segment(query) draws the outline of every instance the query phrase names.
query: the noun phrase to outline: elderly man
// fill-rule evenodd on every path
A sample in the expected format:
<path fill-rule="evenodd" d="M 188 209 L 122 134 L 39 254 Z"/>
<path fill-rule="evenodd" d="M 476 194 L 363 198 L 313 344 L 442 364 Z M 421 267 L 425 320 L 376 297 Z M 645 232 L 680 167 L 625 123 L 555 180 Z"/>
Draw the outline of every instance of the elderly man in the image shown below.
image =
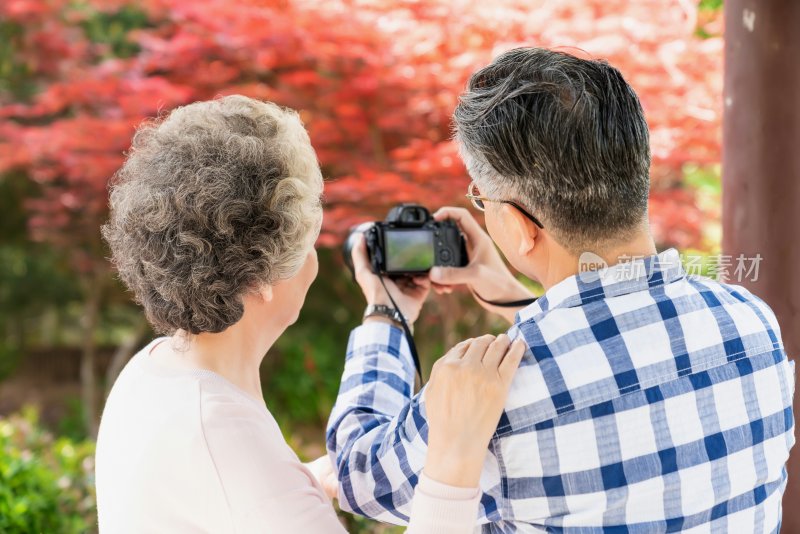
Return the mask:
<path fill-rule="evenodd" d="M 793 444 L 793 369 L 784 352 L 777 321 L 769 306 L 743 288 L 685 274 L 675 249 L 657 253 L 647 222 L 650 157 L 648 129 L 638 97 L 616 69 L 607 63 L 536 48 L 510 50 L 473 75 L 454 115 L 456 138 L 472 180 L 467 195 L 484 215 L 488 236 L 464 209 L 444 208 L 435 217 L 456 219 L 467 237 L 471 261 L 464 269 L 433 268 L 430 280 L 441 286 L 467 285 L 480 304 L 512 320 L 509 337 L 524 339 L 529 349 L 518 371 L 483 469 L 481 510 L 475 524 L 485 532 L 681 532 L 775 532 L 779 528 L 788 454 Z M 341 508 L 388 522 L 404 523 L 427 451 L 425 391 L 413 397 L 414 366 L 400 330 L 389 319 L 383 325 L 371 321 L 352 332 L 340 393 L 328 426 L 328 449 L 339 472 Z M 527 307 L 509 310 L 489 303 L 531 297 L 505 267 L 494 245 L 519 272 L 540 282 L 546 293 Z M 416 317 L 421 301 L 409 294 L 395 297 L 406 316 Z M 385 295 L 373 290 L 373 304 L 387 304 Z M 580 269 L 580 259 L 590 257 L 596 269 Z M 362 284 L 376 284 L 362 271 Z"/>

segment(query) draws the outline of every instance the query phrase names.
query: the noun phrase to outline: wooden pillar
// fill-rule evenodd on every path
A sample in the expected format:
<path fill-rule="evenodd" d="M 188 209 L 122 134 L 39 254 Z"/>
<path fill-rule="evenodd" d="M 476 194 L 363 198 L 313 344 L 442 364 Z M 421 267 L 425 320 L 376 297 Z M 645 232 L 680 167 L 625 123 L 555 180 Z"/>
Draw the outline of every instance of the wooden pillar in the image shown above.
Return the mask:
<path fill-rule="evenodd" d="M 730 256 L 762 257 L 757 280 L 745 280 L 741 282 L 770 305 L 778 317 L 786 350 L 800 371 L 800 307 L 800 0 L 726 0 L 724 5 L 725 17 L 725 72 L 723 146 L 723 253 Z M 800 443 L 794 447 L 789 464 L 789 480 L 783 503 L 783 534 L 800 533 Z M 800 424 L 800 403 L 796 394 L 794 408 L 796 422 Z"/>

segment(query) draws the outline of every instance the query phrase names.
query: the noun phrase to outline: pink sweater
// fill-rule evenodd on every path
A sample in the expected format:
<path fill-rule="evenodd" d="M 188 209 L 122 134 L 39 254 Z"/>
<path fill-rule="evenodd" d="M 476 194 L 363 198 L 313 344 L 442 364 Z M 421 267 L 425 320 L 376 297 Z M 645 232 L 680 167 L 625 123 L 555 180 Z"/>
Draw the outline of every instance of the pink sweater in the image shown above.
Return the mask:
<path fill-rule="evenodd" d="M 100 534 L 168 532 L 173 533 L 340 533 L 345 532 L 322 488 L 285 441 L 278 426 L 267 407 L 212 371 L 175 369 L 160 365 L 150 353 L 157 339 L 130 360 L 111 390 L 102 418 L 96 452 L 96 483 Z M 474 531 L 480 491 L 442 485 L 422 475 L 415 494 L 408 534 L 460 534 Z"/>

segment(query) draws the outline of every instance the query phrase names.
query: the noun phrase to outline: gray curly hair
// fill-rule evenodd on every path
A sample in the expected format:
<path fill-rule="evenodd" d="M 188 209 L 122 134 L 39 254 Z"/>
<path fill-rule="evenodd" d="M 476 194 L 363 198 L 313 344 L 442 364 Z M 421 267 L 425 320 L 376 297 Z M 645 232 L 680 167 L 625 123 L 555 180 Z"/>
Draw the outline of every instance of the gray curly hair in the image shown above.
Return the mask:
<path fill-rule="evenodd" d="M 158 332 L 171 334 L 179 329 L 189 333 L 220 332 L 237 322 L 243 314 L 243 293 L 296 275 L 320 229 L 322 217 L 321 196 L 323 183 L 316 156 L 297 113 L 274 104 L 236 95 L 177 108 L 165 117 L 142 124 L 134 136 L 130 153 L 110 185 L 110 219 L 101 231 L 112 252 L 112 261 L 124 282 L 144 308 L 147 319 Z"/>

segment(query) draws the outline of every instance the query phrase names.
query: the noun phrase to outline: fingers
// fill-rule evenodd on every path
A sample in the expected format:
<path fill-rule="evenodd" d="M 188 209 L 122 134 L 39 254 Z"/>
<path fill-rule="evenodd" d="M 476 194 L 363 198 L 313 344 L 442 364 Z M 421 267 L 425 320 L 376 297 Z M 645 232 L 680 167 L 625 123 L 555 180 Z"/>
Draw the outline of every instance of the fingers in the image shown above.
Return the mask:
<path fill-rule="evenodd" d="M 474 242 L 478 239 L 485 233 L 479 223 L 467 209 L 455 207 L 441 207 L 434 215 L 435 221 L 441 221 L 447 219 L 455 220 L 470 242 Z"/>
<path fill-rule="evenodd" d="M 402 289 L 395 280 L 384 278 L 384 282 L 386 290 L 393 296 L 395 297 L 402 292 Z M 385 291 L 381 291 L 381 294 L 385 294 Z M 370 272 L 371 275 L 375 276 L 371 271 Z"/>
<path fill-rule="evenodd" d="M 471 264 L 464 267 L 443 267 L 437 266 L 432 268 L 429 275 L 432 282 L 441 286 L 447 286 L 467 284 L 474 280 L 477 264 Z"/>
<path fill-rule="evenodd" d="M 462 359 L 471 345 L 474 341 L 474 339 L 470 338 L 469 339 L 462 341 L 457 344 L 446 353 L 442 360 L 450 361 L 454 361 Z"/>
<path fill-rule="evenodd" d="M 466 363 L 475 363 L 480 364 L 485 354 L 491 343 L 495 340 L 495 336 L 491 335 L 484 335 L 474 340 L 471 344 L 463 358 Z"/>
<path fill-rule="evenodd" d="M 338 493 L 339 483 L 337 475 L 333 472 L 330 472 L 325 478 L 322 484 L 325 492 L 328 497 L 332 500 L 338 498 Z"/>
<path fill-rule="evenodd" d="M 507 334 L 500 334 L 489 346 L 482 359 L 484 366 L 496 369 L 508 351 L 511 341 Z"/>
<path fill-rule="evenodd" d="M 441 221 L 447 219 L 451 219 L 455 221 L 465 235 L 471 255 L 473 247 L 481 240 L 488 237 L 480 225 L 470 212 L 464 208 L 448 207 L 442 207 L 434 215 L 434 220 Z M 442 286 L 469 284 L 476 279 L 478 264 L 471 261 L 466 267 L 433 267 L 428 275 L 433 283 Z"/>
<path fill-rule="evenodd" d="M 412 278 L 413 284 L 417 287 L 422 288 L 426 290 L 432 287 L 432 283 L 429 277 L 425 276 L 416 276 Z"/>
<path fill-rule="evenodd" d="M 363 234 L 360 234 L 352 250 L 352 255 L 354 270 L 357 273 L 367 270 L 371 271 L 369 263 L 365 238 Z"/>
<path fill-rule="evenodd" d="M 403 294 L 408 296 L 416 300 L 417 299 L 425 300 L 431 287 L 431 281 L 426 277 L 415 277 L 411 278 L 399 279 L 396 285 L 402 290 Z"/>
<path fill-rule="evenodd" d="M 432 283 L 432 288 L 436 293 L 440 295 L 445 294 L 450 294 L 453 292 L 453 288 L 451 286 L 443 285 L 435 283 Z"/>
<path fill-rule="evenodd" d="M 407 292 L 418 290 L 426 291 L 431 288 L 432 284 L 429 278 L 424 276 L 414 276 L 412 277 L 402 277 L 393 279 L 389 278 L 390 281 L 397 287 Z"/>
<path fill-rule="evenodd" d="M 510 384 L 511 381 L 527 349 L 527 345 L 522 337 L 518 338 L 512 343 L 510 348 L 501 361 L 498 368 L 499 375 L 505 384 Z"/>
<path fill-rule="evenodd" d="M 506 333 L 498 336 L 486 335 L 473 340 L 465 347 L 458 345 L 460 357 L 465 363 L 481 363 L 485 368 L 496 370 L 505 383 L 509 383 L 519 365 L 527 347 L 523 338 L 518 338 L 512 343 Z"/>
<path fill-rule="evenodd" d="M 308 469 L 317 480 L 323 488 L 327 496 L 332 499 L 336 498 L 338 491 L 338 480 L 330 459 L 325 455 L 313 461 L 305 464 Z"/>

